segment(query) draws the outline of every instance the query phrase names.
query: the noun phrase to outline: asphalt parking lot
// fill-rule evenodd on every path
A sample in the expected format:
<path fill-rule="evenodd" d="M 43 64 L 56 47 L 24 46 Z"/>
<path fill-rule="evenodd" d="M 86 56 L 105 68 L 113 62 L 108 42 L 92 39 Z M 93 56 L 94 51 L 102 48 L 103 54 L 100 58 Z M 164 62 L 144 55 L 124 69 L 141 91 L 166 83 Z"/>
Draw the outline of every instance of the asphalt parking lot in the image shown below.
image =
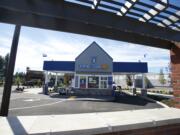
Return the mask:
<path fill-rule="evenodd" d="M 145 100 L 139 97 L 127 95 L 128 94 L 122 94 L 115 99 L 103 97 L 89 97 L 65 96 L 61 96 L 57 94 L 51 94 L 51 96 L 47 95 L 43 95 L 41 92 L 42 88 L 30 88 L 32 89 L 27 89 L 26 88 L 24 92 L 15 92 L 13 89 L 11 95 L 11 99 L 9 111 L 9 116 L 15 116 L 36 115 L 43 115 L 64 114 L 73 114 L 80 113 L 101 112 L 118 111 L 131 110 L 144 109 L 161 108 L 162 106 L 153 102 Z M 0 98 L 1 100 L 2 92 L 2 88 L 0 88 Z"/>

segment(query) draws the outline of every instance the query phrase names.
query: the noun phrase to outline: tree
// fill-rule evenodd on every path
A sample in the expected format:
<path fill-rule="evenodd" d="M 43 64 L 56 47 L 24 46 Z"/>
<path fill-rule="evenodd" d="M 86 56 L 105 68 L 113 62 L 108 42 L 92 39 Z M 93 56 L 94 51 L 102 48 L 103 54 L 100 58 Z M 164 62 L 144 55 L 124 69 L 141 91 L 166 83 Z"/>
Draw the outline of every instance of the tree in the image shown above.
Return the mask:
<path fill-rule="evenodd" d="M 70 75 L 66 74 L 64 76 L 64 85 L 67 86 L 69 85 L 69 76 Z"/>
<path fill-rule="evenodd" d="M 5 54 L 7 55 L 5 57 L 1 56 L 0 57 L 0 81 L 2 81 L 3 83 L 5 76 L 5 74 L 7 67 L 9 59 L 9 54 Z"/>
<path fill-rule="evenodd" d="M 42 86 L 42 82 L 39 78 L 37 81 L 37 86 L 40 87 Z"/>
<path fill-rule="evenodd" d="M 167 72 L 168 70 L 168 81 L 172 87 L 172 78 L 171 74 L 172 72 L 172 68 L 170 63 L 168 63 Z"/>
<path fill-rule="evenodd" d="M 14 81 L 16 85 L 16 78 L 18 78 L 19 79 L 21 84 L 24 84 L 25 82 L 25 80 L 26 74 L 22 72 L 16 72 L 14 76 Z"/>
<path fill-rule="evenodd" d="M 4 65 L 4 59 L 1 55 L 0 57 L 0 70 L 2 70 Z"/>
<path fill-rule="evenodd" d="M 0 57 L 0 86 L 3 85 L 4 74 L 3 70 L 4 66 L 4 59 L 1 55 Z"/>
<path fill-rule="evenodd" d="M 160 69 L 159 77 L 159 81 L 163 86 L 166 82 L 166 81 L 164 77 L 163 69 Z"/>
<path fill-rule="evenodd" d="M 126 75 L 126 82 L 127 86 L 132 86 L 132 80 L 130 75 Z"/>
<path fill-rule="evenodd" d="M 15 79 L 15 83 L 17 86 L 17 88 L 19 88 L 21 81 L 20 77 L 18 75 Z"/>
<path fill-rule="evenodd" d="M 4 70 L 3 68 L 4 72 L 4 77 L 8 66 L 9 58 L 9 53 L 7 54 L 6 55 L 4 58 Z"/>
<path fill-rule="evenodd" d="M 3 77 L 4 73 L 3 74 L 4 63 L 4 59 L 1 55 L 0 57 L 0 81 Z"/>

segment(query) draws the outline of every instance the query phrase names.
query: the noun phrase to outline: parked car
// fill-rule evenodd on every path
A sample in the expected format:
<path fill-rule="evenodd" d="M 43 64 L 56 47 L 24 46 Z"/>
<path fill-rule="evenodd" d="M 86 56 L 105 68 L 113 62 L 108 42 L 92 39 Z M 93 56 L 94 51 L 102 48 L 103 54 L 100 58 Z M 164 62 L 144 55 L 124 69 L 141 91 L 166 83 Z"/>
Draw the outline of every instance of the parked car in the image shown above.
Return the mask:
<path fill-rule="evenodd" d="M 21 85 L 29 87 L 34 87 L 35 84 L 34 81 L 29 81 L 25 82 Z"/>
<path fill-rule="evenodd" d="M 15 91 L 24 91 L 24 87 L 19 87 L 15 89 L 17 90 Z"/>
<path fill-rule="evenodd" d="M 58 88 L 59 95 L 66 95 L 66 89 L 64 88 Z"/>

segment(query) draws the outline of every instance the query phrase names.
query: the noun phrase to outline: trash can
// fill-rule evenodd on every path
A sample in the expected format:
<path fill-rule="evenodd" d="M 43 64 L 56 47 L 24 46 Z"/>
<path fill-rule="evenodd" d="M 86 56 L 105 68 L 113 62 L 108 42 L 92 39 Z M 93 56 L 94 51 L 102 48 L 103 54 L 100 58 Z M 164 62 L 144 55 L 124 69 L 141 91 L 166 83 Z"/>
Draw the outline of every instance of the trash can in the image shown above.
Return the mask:
<path fill-rule="evenodd" d="M 116 95 L 115 90 L 112 90 L 112 97 L 115 97 Z"/>
<path fill-rule="evenodd" d="M 147 96 L 147 90 L 145 89 L 141 89 L 141 95 L 143 96 Z"/>
<path fill-rule="evenodd" d="M 44 93 L 45 90 L 45 85 L 43 83 L 42 92 L 44 95 L 45 91 Z"/>
<path fill-rule="evenodd" d="M 136 95 L 137 94 L 136 89 L 137 88 L 133 88 L 133 95 Z"/>
<path fill-rule="evenodd" d="M 46 95 L 48 95 L 48 84 L 45 84 L 43 87 L 43 93 Z"/>

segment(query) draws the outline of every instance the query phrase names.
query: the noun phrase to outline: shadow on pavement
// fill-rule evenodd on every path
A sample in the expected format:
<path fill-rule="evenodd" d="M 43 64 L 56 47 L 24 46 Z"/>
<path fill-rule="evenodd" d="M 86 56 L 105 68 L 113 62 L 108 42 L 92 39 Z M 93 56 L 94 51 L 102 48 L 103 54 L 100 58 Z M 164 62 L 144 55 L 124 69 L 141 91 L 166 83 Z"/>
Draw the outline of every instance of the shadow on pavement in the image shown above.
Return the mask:
<path fill-rule="evenodd" d="M 101 102 L 109 102 L 120 103 L 133 105 L 144 106 L 149 103 L 156 103 L 152 101 L 149 101 L 138 96 L 132 96 L 122 92 L 120 93 L 116 93 L 116 96 L 115 97 L 111 96 L 93 96 L 81 95 L 77 96 L 69 95 L 64 95 L 54 94 L 50 95 L 51 98 L 57 98 L 66 99 L 70 99 L 72 98 L 74 100 L 84 101 Z"/>
<path fill-rule="evenodd" d="M 70 95 L 60 95 L 57 93 L 52 93 L 48 95 L 50 96 L 48 97 L 53 98 L 57 98 L 60 99 L 58 98 L 62 99 L 66 99 L 70 97 Z"/>
<path fill-rule="evenodd" d="M 27 135 L 28 134 L 23 126 L 17 117 L 7 117 L 7 120 L 12 130 L 14 135 Z"/>
<path fill-rule="evenodd" d="M 113 101 L 116 99 L 114 97 L 110 96 L 91 96 L 83 95 L 85 96 L 81 95 L 76 96 L 78 95 L 74 96 L 75 95 L 63 95 L 55 94 L 51 94 L 50 97 L 53 98 L 67 99 L 71 100 L 72 98 L 72 100 L 81 101 L 92 101 L 107 102 Z"/>
<path fill-rule="evenodd" d="M 117 94 L 115 100 L 116 103 L 130 104 L 133 105 L 144 106 L 149 103 L 155 103 L 155 102 L 144 99 L 138 96 L 132 96 L 125 93 L 120 93 L 122 94 Z"/>

